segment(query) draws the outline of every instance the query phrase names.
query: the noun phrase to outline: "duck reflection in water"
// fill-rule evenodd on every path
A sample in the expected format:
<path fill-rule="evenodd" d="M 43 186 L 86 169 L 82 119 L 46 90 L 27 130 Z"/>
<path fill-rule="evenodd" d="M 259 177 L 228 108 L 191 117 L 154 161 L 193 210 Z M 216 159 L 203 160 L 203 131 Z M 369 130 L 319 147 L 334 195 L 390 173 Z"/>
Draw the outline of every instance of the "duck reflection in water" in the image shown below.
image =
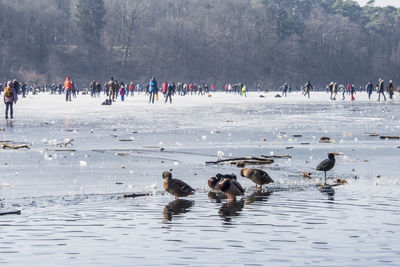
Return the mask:
<path fill-rule="evenodd" d="M 235 217 L 240 215 L 242 210 L 244 206 L 244 200 L 238 200 L 240 201 L 234 200 L 229 200 L 221 206 L 218 213 L 220 217 L 224 219 L 225 222 L 227 222 L 231 221 L 232 217 Z"/>
<path fill-rule="evenodd" d="M 269 197 L 273 192 L 265 191 L 255 191 L 255 192 L 245 198 L 245 204 L 248 205 L 249 205 L 255 202 L 267 202 Z"/>
<path fill-rule="evenodd" d="M 221 200 L 227 199 L 227 196 L 221 192 L 219 191 L 210 191 L 208 194 L 208 198 L 211 200 L 215 200 L 217 204 L 218 203 L 221 203 Z"/>
<path fill-rule="evenodd" d="M 172 221 L 173 216 L 179 215 L 180 214 L 189 212 L 191 207 L 194 205 L 194 201 L 186 200 L 182 199 L 178 199 L 171 202 L 167 205 L 164 208 L 163 212 L 163 216 L 165 220 Z"/>

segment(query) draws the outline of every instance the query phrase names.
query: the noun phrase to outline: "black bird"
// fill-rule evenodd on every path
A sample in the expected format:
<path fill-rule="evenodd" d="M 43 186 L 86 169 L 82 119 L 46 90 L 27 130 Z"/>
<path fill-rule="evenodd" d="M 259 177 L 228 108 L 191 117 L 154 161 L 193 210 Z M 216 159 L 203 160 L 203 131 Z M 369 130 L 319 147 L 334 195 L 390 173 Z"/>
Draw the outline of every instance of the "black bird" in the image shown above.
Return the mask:
<path fill-rule="evenodd" d="M 324 171 L 325 175 L 325 183 L 323 184 L 326 184 L 326 172 L 332 169 L 335 165 L 335 155 L 333 153 L 329 153 L 328 155 L 328 159 L 327 159 L 323 161 L 317 166 L 316 170 L 320 171 Z"/>

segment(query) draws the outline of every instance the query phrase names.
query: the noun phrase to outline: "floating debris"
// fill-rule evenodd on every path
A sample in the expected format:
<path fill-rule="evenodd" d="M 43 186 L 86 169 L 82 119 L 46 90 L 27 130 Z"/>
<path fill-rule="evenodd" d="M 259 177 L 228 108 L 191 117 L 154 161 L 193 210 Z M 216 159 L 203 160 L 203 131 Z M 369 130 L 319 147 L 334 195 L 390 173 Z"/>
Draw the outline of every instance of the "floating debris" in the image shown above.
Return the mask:
<path fill-rule="evenodd" d="M 339 178 L 338 178 L 333 181 L 334 183 L 344 185 L 342 184 L 346 184 L 349 182 L 347 180 Z"/>
<path fill-rule="evenodd" d="M 7 143 L 2 143 L 0 146 L 2 147 L 0 148 L 7 149 L 20 149 L 24 148 L 26 149 L 30 149 L 28 145 L 25 144 L 21 145 L 11 145 Z"/>
<path fill-rule="evenodd" d="M 331 139 L 330 138 L 330 137 L 321 137 L 319 143 L 333 143 L 338 141 Z"/>
<path fill-rule="evenodd" d="M 124 198 L 131 198 L 144 197 L 148 195 L 149 194 L 141 193 L 134 193 L 125 195 L 124 194 Z"/>
<path fill-rule="evenodd" d="M 291 135 L 295 138 L 300 138 L 304 136 L 301 134 L 293 134 L 295 135 Z"/>
<path fill-rule="evenodd" d="M 87 162 L 83 161 L 80 161 L 79 163 L 81 167 L 86 167 L 87 166 Z"/>
<path fill-rule="evenodd" d="M 387 139 L 385 140 L 392 139 L 400 139 L 400 136 L 380 136 L 380 139 Z"/>
<path fill-rule="evenodd" d="M 301 175 L 303 179 L 311 179 L 311 177 L 312 173 L 310 172 L 302 171 L 302 174 Z"/>
<path fill-rule="evenodd" d="M 379 132 L 374 133 L 364 132 L 364 135 L 367 135 L 371 137 L 378 137 L 380 135 Z"/>
<path fill-rule="evenodd" d="M 115 153 L 115 155 L 120 156 L 130 156 L 131 154 L 130 153 L 122 152 L 119 152 Z"/>
<path fill-rule="evenodd" d="M 11 215 L 20 215 L 21 213 L 21 211 L 19 210 L 15 210 L 17 211 L 0 211 L 0 216 Z"/>

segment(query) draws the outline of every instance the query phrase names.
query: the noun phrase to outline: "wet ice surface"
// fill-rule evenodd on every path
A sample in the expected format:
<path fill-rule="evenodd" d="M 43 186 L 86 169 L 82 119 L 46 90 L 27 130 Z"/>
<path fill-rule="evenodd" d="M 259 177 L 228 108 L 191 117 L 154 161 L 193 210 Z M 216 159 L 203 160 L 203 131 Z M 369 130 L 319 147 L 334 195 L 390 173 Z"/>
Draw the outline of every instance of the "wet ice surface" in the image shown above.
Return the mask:
<path fill-rule="evenodd" d="M 220 93 L 211 97 L 203 96 L 174 97 L 174 105 L 160 103 L 148 105 L 144 96 L 128 98 L 126 102 L 101 107 L 102 100 L 80 95 L 73 103 L 65 103 L 62 96 L 40 95 L 23 99 L 15 106 L 16 118 L 12 123 L 1 121 L 0 141 L 9 140 L 13 144 L 29 144 L 30 150 L 0 150 L 0 196 L 3 210 L 22 210 L 22 215 L 0 216 L 0 263 L 12 265 L 51 266 L 57 265 L 130 266 L 160 265 L 225 266 L 229 265 L 316 266 L 397 266 L 400 255 L 400 229 L 399 140 L 383 140 L 368 133 L 392 136 L 400 135 L 399 102 L 369 102 L 359 93 L 356 102 L 329 101 L 329 96 L 323 93 L 313 94 L 310 101 L 294 93 L 286 99 L 275 99 L 273 92 L 260 99 L 255 92 L 247 98 Z M 239 169 L 231 165 L 204 165 L 205 161 L 216 161 L 218 151 L 222 151 L 226 157 L 234 157 L 290 154 L 292 159 L 277 159 L 273 165 L 261 167 L 277 182 L 262 193 L 255 191 L 250 180 L 238 178 L 247 191 L 243 199 L 233 203 L 208 197 L 207 179 L 217 173 L 239 173 Z M 316 187 L 324 173 L 315 173 L 314 166 L 327 157 L 326 152 L 342 152 L 329 176 L 347 179 L 348 184 L 334 188 L 334 196 L 319 192 Z M 163 194 L 161 172 L 171 169 L 174 177 L 184 180 L 197 190 L 196 195 L 175 202 L 169 194 Z M 145 197 L 124 199 L 122 195 L 133 192 L 152 192 L 156 194 Z M 301 171 L 312 172 L 312 180 L 304 181 L 301 177 Z M 322 136 L 330 137 L 334 143 L 318 143 Z M 56 146 L 71 139 L 75 140 L 66 147 Z M 71 149 L 77 151 L 53 151 Z"/>

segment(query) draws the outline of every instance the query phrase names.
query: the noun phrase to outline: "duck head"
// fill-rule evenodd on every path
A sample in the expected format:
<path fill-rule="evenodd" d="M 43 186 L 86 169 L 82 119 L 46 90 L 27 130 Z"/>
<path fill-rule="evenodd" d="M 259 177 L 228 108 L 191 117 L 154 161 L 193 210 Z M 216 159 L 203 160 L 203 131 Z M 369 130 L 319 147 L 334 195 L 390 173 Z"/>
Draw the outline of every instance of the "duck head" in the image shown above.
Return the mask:
<path fill-rule="evenodd" d="M 164 171 L 162 175 L 163 179 L 172 179 L 172 175 L 171 172 L 167 171 Z"/>
<path fill-rule="evenodd" d="M 208 184 L 211 189 L 216 189 L 217 187 L 217 185 L 219 181 L 219 179 L 215 177 L 212 177 L 208 179 Z"/>

